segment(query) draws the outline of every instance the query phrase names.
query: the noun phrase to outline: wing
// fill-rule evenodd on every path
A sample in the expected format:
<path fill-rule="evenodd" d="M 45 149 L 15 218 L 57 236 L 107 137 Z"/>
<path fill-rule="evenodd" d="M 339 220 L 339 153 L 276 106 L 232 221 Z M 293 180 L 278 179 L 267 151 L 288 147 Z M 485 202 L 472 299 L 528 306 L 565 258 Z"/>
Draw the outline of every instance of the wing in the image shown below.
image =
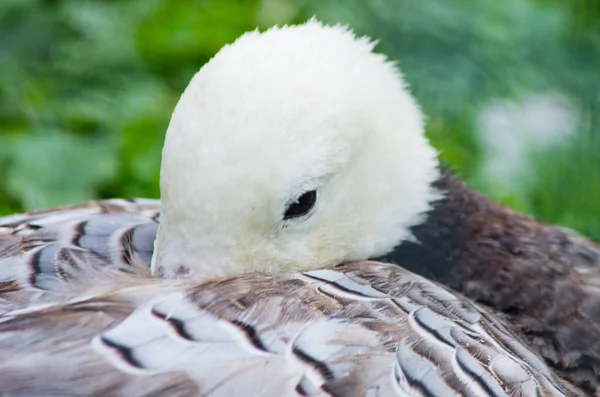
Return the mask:
<path fill-rule="evenodd" d="M 114 199 L 21 214 L 0 218 L 0 291 L 9 289 L 32 288 L 46 290 L 59 280 L 66 280 L 75 268 L 83 267 L 101 269 L 109 267 L 130 272 L 132 266 L 144 267 L 150 264 L 158 222 L 160 202 L 156 200 L 130 200 Z"/>
<path fill-rule="evenodd" d="M 508 318 L 515 329 L 528 340 L 530 345 L 548 361 L 564 377 L 586 388 L 589 394 L 600 393 L 600 273 L 600 246 L 585 238 L 558 227 L 546 224 L 516 213 L 480 194 L 447 173 L 435 186 L 447 193 L 445 199 L 438 203 L 424 224 L 416 227 L 413 231 L 420 244 L 408 242 L 402 244 L 388 257 L 412 271 L 442 283 L 476 301 L 484 304 Z"/>
<path fill-rule="evenodd" d="M 138 275 L 135 279 L 126 274 L 66 296 L 5 314 L 0 321 L 0 395 L 96 395 L 259 396 L 553 396 L 576 395 L 559 382 L 539 357 L 530 351 L 498 321 L 467 300 L 397 266 L 373 262 L 357 262 L 334 269 L 287 275 L 250 274 L 195 285 L 190 281 L 158 280 Z"/>

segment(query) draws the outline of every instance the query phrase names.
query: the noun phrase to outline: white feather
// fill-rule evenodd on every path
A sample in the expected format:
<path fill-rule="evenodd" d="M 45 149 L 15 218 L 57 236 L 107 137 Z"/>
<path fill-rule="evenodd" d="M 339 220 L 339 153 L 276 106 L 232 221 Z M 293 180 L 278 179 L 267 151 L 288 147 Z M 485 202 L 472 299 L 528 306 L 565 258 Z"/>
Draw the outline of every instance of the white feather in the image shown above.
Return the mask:
<path fill-rule="evenodd" d="M 374 44 L 369 38 L 357 38 L 348 28 L 325 26 L 314 19 L 302 25 L 271 28 L 264 33 L 250 32 L 224 48 L 195 75 L 176 107 L 166 136 L 161 173 L 162 211 L 153 266 L 155 272 L 169 277 L 176 276 L 182 268 L 199 276 L 222 276 L 251 271 L 308 270 L 332 266 L 345 261 L 371 258 L 385 254 L 405 238 L 410 238 L 410 227 L 421 222 L 432 201 L 440 196 L 431 186 L 438 176 L 436 153 L 425 138 L 421 111 L 410 94 L 397 67 L 384 56 L 373 51 Z M 317 203 L 306 217 L 283 221 L 286 204 L 312 188 L 317 190 Z"/>

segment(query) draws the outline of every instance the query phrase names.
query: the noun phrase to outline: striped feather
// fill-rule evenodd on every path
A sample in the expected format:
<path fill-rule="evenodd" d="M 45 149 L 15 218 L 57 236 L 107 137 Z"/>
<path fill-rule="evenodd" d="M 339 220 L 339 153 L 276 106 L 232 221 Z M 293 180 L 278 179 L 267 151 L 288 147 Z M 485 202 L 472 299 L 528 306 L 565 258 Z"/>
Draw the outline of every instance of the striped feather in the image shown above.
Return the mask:
<path fill-rule="evenodd" d="M 555 396 L 576 395 L 500 321 L 472 302 L 400 267 L 378 262 L 358 262 L 328 269 L 285 275 L 250 274 L 200 283 L 187 280 L 161 280 L 152 277 L 147 270 L 159 213 L 158 201 L 107 200 L 48 212 L 37 212 L 0 219 L 0 352 L 0 394 L 21 395 L 136 395 L 159 394 L 212 397 L 242 395 L 285 396 Z"/>
<path fill-rule="evenodd" d="M 85 203 L 87 204 L 33 212 L 0 218 L 0 284 L 16 282 L 23 288 L 52 289 L 52 285 L 60 279 L 65 280 L 77 273 L 75 268 L 92 266 L 99 269 L 109 267 L 126 271 L 134 265 L 145 264 L 149 265 L 153 250 L 153 244 L 157 228 L 160 205 L 160 201 L 139 199 L 130 201 L 118 199 Z"/>
<path fill-rule="evenodd" d="M 105 280 L 111 285 L 99 293 L 90 288 L 76 292 L 48 294 L 55 301 L 6 313 L 0 321 L 0 391 L 13 395 L 70 393 L 92 395 L 97 389 L 108 395 L 127 395 L 168 391 L 174 395 L 230 396 L 239 395 L 287 396 L 557 396 L 572 395 L 536 356 L 521 356 L 527 349 L 500 323 L 483 314 L 482 309 L 428 281 L 398 267 L 377 262 L 356 262 L 332 270 L 286 275 L 251 274 L 196 285 L 190 281 L 162 281 L 140 276 L 132 281 L 126 273 L 118 284 L 112 279 Z M 365 291 L 366 280 L 376 281 L 372 290 Z"/>

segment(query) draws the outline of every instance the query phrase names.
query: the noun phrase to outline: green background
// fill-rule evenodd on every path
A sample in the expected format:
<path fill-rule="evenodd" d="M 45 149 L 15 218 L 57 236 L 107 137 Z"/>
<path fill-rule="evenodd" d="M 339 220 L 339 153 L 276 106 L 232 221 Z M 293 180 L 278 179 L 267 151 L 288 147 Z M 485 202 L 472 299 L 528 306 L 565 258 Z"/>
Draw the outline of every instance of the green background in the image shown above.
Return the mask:
<path fill-rule="evenodd" d="M 81 0 L 1 0 L 0 9 L 0 214 L 107 197 L 158 197 L 158 174 L 162 141 L 173 106 L 194 72 L 223 46 L 247 30 L 303 21 L 314 14 L 326 22 L 350 24 L 356 31 L 379 39 L 378 50 L 396 59 L 428 116 L 427 133 L 445 160 L 474 187 L 523 212 L 572 228 L 600 241 L 600 7 L 593 0 L 303 0 L 176 0 L 85 1 Z"/>

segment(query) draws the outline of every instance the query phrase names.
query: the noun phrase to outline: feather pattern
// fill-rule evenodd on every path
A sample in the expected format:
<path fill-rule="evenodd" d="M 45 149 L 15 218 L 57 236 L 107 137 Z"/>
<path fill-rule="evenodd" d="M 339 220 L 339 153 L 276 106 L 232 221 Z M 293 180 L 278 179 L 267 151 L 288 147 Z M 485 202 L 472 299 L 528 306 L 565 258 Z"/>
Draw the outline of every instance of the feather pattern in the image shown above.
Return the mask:
<path fill-rule="evenodd" d="M 101 268 L 108 267 L 128 271 L 136 263 L 150 264 L 157 227 L 160 207 L 160 201 L 142 199 L 130 200 L 114 199 L 92 202 L 49 210 L 36 211 L 0 218 L 0 291 L 15 282 L 23 288 L 48 289 L 59 279 L 65 280 L 74 275 L 73 271 L 81 266 Z"/>
<path fill-rule="evenodd" d="M 578 394 L 570 386 L 556 378 L 541 359 L 529 350 L 503 323 L 472 302 L 398 266 L 376 262 L 356 262 L 333 268 L 300 273 L 270 275 L 255 273 L 199 283 L 189 280 L 159 280 L 149 275 L 147 255 L 157 222 L 158 202 L 109 200 L 48 212 L 27 214 L 2 219 L 0 240 L 3 312 L 0 322 L 0 392 L 12 395 L 123 395 L 230 396 L 234 395 L 301 396 L 558 396 Z"/>
<path fill-rule="evenodd" d="M 484 304 L 509 320 L 517 332 L 563 377 L 585 389 L 587 394 L 600 395 L 600 255 L 600 245 L 565 229 L 516 213 L 474 190 L 448 172 L 434 185 L 446 193 L 445 199 L 438 202 L 426 222 L 412 229 L 419 243 L 404 242 L 386 259 L 399 263 L 405 268 L 441 283 L 477 302 Z"/>

